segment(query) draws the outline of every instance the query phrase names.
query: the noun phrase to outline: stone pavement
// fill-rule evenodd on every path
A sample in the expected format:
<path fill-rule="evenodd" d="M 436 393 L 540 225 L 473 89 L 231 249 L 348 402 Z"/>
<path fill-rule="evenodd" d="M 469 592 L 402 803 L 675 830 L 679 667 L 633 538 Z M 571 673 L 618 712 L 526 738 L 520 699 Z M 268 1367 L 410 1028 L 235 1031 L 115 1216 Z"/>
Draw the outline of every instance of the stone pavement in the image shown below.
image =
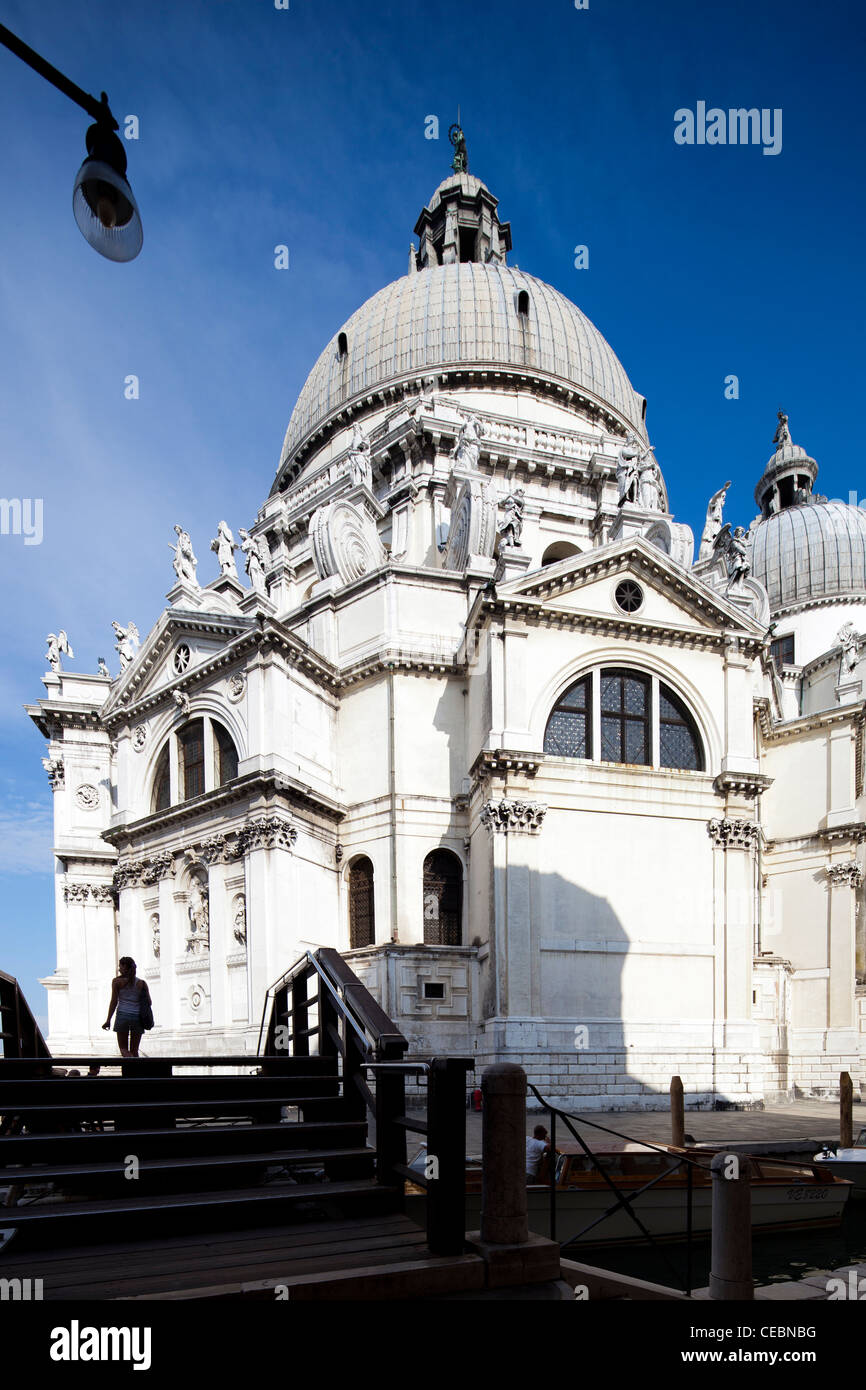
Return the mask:
<path fill-rule="evenodd" d="M 788 1105 L 772 1106 L 763 1111 L 685 1111 L 685 1130 L 697 1143 L 708 1142 L 728 1143 L 791 1140 L 814 1141 L 816 1152 L 824 1141 L 839 1143 L 839 1107 L 837 1101 L 817 1101 L 801 1100 Z M 595 1111 L 584 1119 L 637 1140 L 668 1144 L 671 1136 L 669 1112 L 652 1111 L 600 1113 Z M 480 1156 L 482 1137 L 482 1114 L 470 1110 L 467 1114 L 467 1154 Z M 601 1142 L 611 1138 L 588 1123 L 571 1122 L 588 1142 L 594 1137 Z M 853 1114 L 855 1139 L 860 1126 L 866 1126 L 866 1104 L 855 1100 Z M 529 1135 L 536 1124 L 543 1123 L 549 1128 L 549 1116 L 543 1112 L 527 1112 L 526 1130 Z M 567 1129 L 560 1120 L 557 1125 L 557 1143 L 571 1138 Z M 578 1107 L 563 1106 L 567 1111 Z"/>

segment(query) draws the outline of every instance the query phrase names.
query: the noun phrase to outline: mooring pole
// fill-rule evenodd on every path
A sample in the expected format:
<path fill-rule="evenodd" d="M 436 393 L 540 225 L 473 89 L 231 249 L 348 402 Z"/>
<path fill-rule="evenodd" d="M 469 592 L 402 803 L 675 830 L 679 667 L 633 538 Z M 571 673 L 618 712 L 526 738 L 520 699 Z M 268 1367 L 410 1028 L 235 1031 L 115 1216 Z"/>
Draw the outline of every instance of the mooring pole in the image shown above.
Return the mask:
<path fill-rule="evenodd" d="M 522 1068 L 514 1064 L 502 1063 L 486 1068 L 482 1078 L 482 1139 L 483 1159 L 481 1241 L 492 1244 L 512 1245 L 526 1242 L 528 1237 L 526 1170 L 526 1075 Z"/>
<path fill-rule="evenodd" d="M 752 1276 L 751 1181 L 751 1162 L 743 1154 L 716 1154 L 711 1162 L 712 1196 L 711 1267 L 709 1279 L 709 1297 L 718 1300 L 751 1300 L 755 1297 Z"/>
<path fill-rule="evenodd" d="M 845 1071 L 840 1073 L 840 1148 L 853 1148 L 853 1083 L 849 1072 Z"/>
<path fill-rule="evenodd" d="M 670 1087 L 671 1139 L 672 1146 L 681 1148 L 685 1147 L 684 1098 L 684 1088 L 680 1076 L 676 1075 L 671 1078 Z"/>

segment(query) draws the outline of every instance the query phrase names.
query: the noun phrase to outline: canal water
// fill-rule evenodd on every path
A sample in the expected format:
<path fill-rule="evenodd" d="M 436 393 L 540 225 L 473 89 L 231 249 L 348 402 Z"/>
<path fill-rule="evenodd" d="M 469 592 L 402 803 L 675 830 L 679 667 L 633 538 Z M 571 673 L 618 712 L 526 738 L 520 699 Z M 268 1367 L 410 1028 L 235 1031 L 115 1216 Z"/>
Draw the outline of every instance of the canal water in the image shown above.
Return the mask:
<path fill-rule="evenodd" d="M 831 1271 L 847 1264 L 866 1262 L 866 1199 L 848 1200 L 841 1224 L 831 1227 L 782 1232 L 771 1234 L 755 1233 L 753 1239 L 753 1281 L 758 1285 L 801 1279 L 823 1271 Z M 653 1247 L 644 1242 L 626 1247 L 591 1247 L 582 1242 L 564 1252 L 566 1257 L 672 1287 L 684 1288 L 688 1262 L 686 1243 L 661 1243 Z M 710 1240 L 702 1239 L 692 1242 L 692 1288 L 705 1287 L 709 1280 Z"/>

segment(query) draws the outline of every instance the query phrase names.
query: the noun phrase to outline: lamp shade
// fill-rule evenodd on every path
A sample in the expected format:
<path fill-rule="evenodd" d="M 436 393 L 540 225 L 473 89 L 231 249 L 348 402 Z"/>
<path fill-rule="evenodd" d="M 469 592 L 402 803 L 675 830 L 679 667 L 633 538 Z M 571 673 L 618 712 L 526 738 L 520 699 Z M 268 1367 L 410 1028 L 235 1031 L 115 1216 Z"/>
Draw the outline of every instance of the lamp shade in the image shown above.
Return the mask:
<path fill-rule="evenodd" d="M 90 245 L 104 257 L 117 262 L 131 261 L 139 254 L 143 241 L 143 231 L 138 207 L 131 189 L 124 176 L 109 164 L 97 158 L 87 157 L 76 175 L 73 190 L 73 212 L 77 225 Z"/>

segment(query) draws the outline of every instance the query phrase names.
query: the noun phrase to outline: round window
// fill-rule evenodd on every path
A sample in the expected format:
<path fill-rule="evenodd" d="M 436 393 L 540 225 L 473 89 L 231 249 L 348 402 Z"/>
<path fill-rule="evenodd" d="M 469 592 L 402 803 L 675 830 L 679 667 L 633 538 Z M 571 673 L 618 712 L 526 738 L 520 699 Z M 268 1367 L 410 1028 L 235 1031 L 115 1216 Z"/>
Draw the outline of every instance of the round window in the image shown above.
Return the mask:
<path fill-rule="evenodd" d="M 175 672 L 179 674 L 185 672 L 189 665 L 191 654 L 189 646 L 185 644 L 180 644 L 174 654 L 174 658 L 173 663 Z"/>
<path fill-rule="evenodd" d="M 644 600 L 643 590 L 634 580 L 628 579 L 617 584 L 614 596 L 616 603 L 621 610 L 627 613 L 634 613 L 640 609 Z"/>

